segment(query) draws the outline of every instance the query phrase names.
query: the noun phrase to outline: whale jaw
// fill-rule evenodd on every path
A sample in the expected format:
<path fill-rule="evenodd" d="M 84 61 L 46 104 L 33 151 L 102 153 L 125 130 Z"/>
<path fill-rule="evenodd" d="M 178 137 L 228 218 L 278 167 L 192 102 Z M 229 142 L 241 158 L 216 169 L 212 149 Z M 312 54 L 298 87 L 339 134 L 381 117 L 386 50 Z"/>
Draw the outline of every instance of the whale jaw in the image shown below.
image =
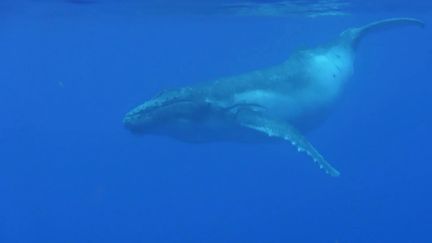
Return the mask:
<path fill-rule="evenodd" d="M 174 125 L 192 123 L 199 120 L 208 113 L 210 108 L 209 104 L 200 100 L 195 97 L 193 90 L 188 88 L 184 88 L 180 89 L 174 90 L 164 92 L 136 107 L 127 113 L 123 119 L 123 123 L 126 128 L 132 132 L 138 134 L 145 134 L 158 133 Z"/>

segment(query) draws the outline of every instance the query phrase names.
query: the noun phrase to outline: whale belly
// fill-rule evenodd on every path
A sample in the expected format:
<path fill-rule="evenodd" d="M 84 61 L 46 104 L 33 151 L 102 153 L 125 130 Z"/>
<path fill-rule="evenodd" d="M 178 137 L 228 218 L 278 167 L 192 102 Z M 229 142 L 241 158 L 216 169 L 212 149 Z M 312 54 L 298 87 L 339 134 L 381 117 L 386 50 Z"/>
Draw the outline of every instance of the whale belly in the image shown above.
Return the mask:
<path fill-rule="evenodd" d="M 303 79 L 301 85 L 294 88 L 287 89 L 272 87 L 275 89 L 262 89 L 248 90 L 234 94 L 234 103 L 239 104 L 254 104 L 265 108 L 265 112 L 273 116 L 284 120 L 293 122 L 306 119 L 314 119 L 314 115 L 321 116 L 338 96 L 345 82 L 352 75 L 352 61 L 350 55 L 341 51 L 331 50 L 323 53 L 310 53 L 306 61 L 307 65 L 303 70 L 304 74 L 299 77 Z M 298 82 L 298 80 L 287 80 L 284 82 Z"/>
<path fill-rule="evenodd" d="M 310 89 L 320 94 L 324 98 L 332 99 L 339 94 L 345 82 L 353 74 L 353 58 L 350 51 L 340 47 L 336 47 L 323 52 L 318 51 L 310 56 L 308 67 L 308 72 L 310 76 Z"/>

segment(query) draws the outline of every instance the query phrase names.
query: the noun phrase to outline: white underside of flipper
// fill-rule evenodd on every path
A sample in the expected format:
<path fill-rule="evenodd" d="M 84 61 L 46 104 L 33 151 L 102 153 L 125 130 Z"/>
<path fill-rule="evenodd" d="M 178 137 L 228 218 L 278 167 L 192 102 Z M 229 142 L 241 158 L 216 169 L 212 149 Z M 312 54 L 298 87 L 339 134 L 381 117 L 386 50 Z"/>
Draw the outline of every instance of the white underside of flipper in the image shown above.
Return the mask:
<path fill-rule="evenodd" d="M 296 129 L 290 125 L 286 123 L 252 114 L 246 114 L 239 117 L 239 121 L 241 125 L 257 131 L 261 132 L 270 137 L 280 138 L 289 142 L 296 147 L 298 152 L 304 152 L 313 159 L 315 163 L 328 174 L 336 177 L 340 175 L 340 172 L 336 169 L 315 149 L 313 145 L 309 143 L 305 137 Z"/>

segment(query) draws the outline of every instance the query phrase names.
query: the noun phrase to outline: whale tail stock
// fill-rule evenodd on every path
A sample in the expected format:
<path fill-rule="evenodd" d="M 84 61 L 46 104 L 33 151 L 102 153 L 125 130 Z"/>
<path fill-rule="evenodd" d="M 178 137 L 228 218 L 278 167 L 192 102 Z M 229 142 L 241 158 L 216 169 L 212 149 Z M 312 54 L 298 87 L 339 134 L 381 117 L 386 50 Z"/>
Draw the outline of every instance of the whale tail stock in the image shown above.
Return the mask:
<path fill-rule="evenodd" d="M 425 23 L 417 19 L 413 18 L 390 18 L 370 23 L 360 27 L 356 27 L 348 29 L 341 33 L 340 36 L 343 40 L 347 41 L 354 49 L 366 34 L 367 35 L 368 33 L 383 30 L 394 27 L 404 26 L 409 25 L 418 26 L 423 28 L 425 25 Z"/>

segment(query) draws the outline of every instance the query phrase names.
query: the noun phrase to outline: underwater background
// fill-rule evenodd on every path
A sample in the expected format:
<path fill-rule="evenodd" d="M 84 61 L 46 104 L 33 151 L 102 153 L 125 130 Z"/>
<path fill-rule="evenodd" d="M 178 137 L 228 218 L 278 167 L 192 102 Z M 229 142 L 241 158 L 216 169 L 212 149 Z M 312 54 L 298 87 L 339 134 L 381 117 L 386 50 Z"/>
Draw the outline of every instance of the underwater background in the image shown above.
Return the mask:
<path fill-rule="evenodd" d="M 428 1 L 183 1 L 24 0 L 20 1 L 4 0 L 0 4 L 0 238 L 1 243 L 48 242 L 223 242 L 372 243 L 399 242 L 432 243 L 432 151 L 431 146 L 432 64 L 432 4 Z M 226 143 L 189 144 L 163 137 L 131 135 L 122 125 L 122 118 L 128 110 L 164 89 L 200 82 L 278 64 L 296 50 L 323 44 L 334 39 L 345 29 L 389 17 L 414 17 L 426 22 L 426 28 L 404 27 L 372 34 L 363 40 L 357 51 L 354 74 L 336 108 L 322 125 L 306 135 L 319 150 L 342 174 L 338 179 L 325 175 L 308 158 L 287 144 L 248 144 Z"/>

